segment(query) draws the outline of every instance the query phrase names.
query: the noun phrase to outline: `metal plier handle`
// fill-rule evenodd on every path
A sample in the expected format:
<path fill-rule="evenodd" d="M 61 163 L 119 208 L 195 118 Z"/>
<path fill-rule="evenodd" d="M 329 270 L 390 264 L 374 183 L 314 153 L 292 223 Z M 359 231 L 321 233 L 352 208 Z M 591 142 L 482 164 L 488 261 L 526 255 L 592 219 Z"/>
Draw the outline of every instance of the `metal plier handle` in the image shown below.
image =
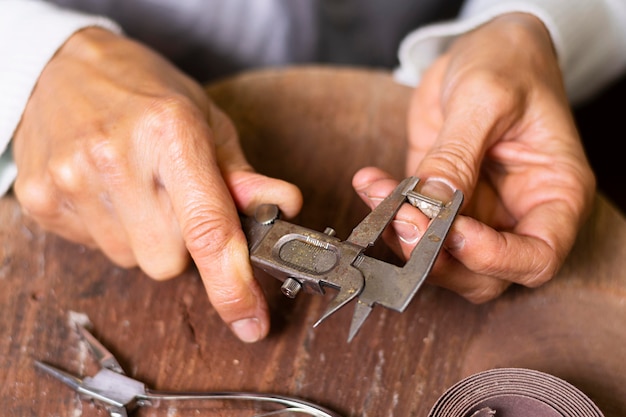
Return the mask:
<path fill-rule="evenodd" d="M 354 299 L 358 297 L 347 341 L 352 340 L 376 304 L 401 312 L 404 311 L 430 272 L 463 201 L 463 194 L 458 189 L 450 202 L 444 203 L 420 194 L 413 190 L 420 180 L 413 176 L 402 181 L 391 194 L 354 228 L 349 237 L 344 242 L 337 238 L 333 229 L 328 228 L 322 233 L 280 220 L 280 209 L 275 205 L 259 205 L 254 217 L 243 218 L 242 223 L 248 239 L 251 264 L 283 282 L 281 289 L 288 297 L 293 297 L 302 290 L 311 293 L 324 294 L 327 287 L 335 289 L 337 293 L 315 326 Z M 419 208 L 426 207 L 433 217 L 426 231 L 413 250 L 408 261 L 401 267 L 364 255 L 365 250 L 376 242 L 405 201 Z"/>
<path fill-rule="evenodd" d="M 259 417 L 295 415 L 314 417 L 341 417 L 338 413 L 316 404 L 298 398 L 280 395 L 250 392 L 187 392 L 159 391 L 150 389 L 142 382 L 126 375 L 116 358 L 81 324 L 77 324 L 77 330 L 101 367 L 94 376 L 77 376 L 45 362 L 35 361 L 35 367 L 69 386 L 85 399 L 93 401 L 105 407 L 110 417 L 127 417 L 138 408 L 143 407 L 155 408 L 168 404 L 176 406 L 189 401 L 197 407 L 202 402 L 207 402 L 207 410 L 211 409 L 210 402 L 222 402 L 239 403 L 239 407 L 250 407 L 248 415 Z"/>

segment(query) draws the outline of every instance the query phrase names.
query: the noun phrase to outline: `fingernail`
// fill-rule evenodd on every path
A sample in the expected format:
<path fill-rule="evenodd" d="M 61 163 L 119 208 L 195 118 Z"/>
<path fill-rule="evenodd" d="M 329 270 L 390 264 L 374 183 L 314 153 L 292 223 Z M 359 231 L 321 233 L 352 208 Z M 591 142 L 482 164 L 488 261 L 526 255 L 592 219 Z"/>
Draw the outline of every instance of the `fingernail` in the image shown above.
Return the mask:
<path fill-rule="evenodd" d="M 465 241 L 465 239 L 463 235 L 457 232 L 451 231 L 447 239 L 446 244 L 446 249 L 451 250 L 459 250 L 463 248 Z"/>
<path fill-rule="evenodd" d="M 259 320 L 256 318 L 245 318 L 231 323 L 231 327 L 236 336 L 242 341 L 248 343 L 253 343 L 259 340 L 261 337 L 262 332 Z"/>
<path fill-rule="evenodd" d="M 360 194 L 365 200 L 369 202 L 369 204 L 370 208 L 374 208 L 380 204 L 384 199 L 385 198 L 378 197 L 374 197 L 365 192 L 360 192 Z"/>
<path fill-rule="evenodd" d="M 417 242 L 421 234 L 418 228 L 415 224 L 407 222 L 400 220 L 393 220 L 393 226 L 395 231 L 398 236 L 403 242 L 408 244 L 412 244 Z"/>
<path fill-rule="evenodd" d="M 445 203 L 451 201 L 454 193 L 454 189 L 446 182 L 440 179 L 427 179 L 420 188 L 420 193 L 426 196 L 440 201 Z"/>

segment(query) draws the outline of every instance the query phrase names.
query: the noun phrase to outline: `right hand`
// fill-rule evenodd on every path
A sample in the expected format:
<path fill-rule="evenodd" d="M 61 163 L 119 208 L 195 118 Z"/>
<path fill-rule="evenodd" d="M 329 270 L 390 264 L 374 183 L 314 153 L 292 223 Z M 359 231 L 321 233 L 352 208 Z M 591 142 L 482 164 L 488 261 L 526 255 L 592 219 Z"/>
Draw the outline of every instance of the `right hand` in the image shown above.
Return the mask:
<path fill-rule="evenodd" d="M 539 18 L 525 13 L 512 13 L 499 16 L 459 37 L 433 64 L 424 74 L 418 87 L 414 90 L 408 113 L 408 131 L 407 174 L 424 179 L 419 191 L 438 200 L 449 201 L 454 190 L 463 191 L 465 198 L 463 212 L 456 219 L 436 264 L 428 278 L 430 282 L 451 290 L 478 304 L 495 298 L 513 283 L 535 288 L 555 277 L 575 243 L 578 232 L 590 214 L 595 193 L 595 178 L 584 151 L 567 98 L 558 61 L 549 33 Z M 429 222 L 418 209 L 408 206 L 399 212 L 394 224 L 398 239 L 392 240 L 407 258 Z M 358 172 L 353 181 L 355 188 L 372 208 L 395 187 L 396 182 L 389 174 L 376 169 L 369 168 Z"/>
<path fill-rule="evenodd" d="M 207 97 L 202 87 L 154 52 L 140 44 L 102 29 L 90 28 L 76 33 L 66 42 L 44 69 L 33 92 L 14 137 L 14 157 L 19 170 L 14 189 L 25 212 L 44 228 L 73 241 L 101 249 L 112 261 L 123 267 L 137 266 L 154 279 L 166 279 L 178 275 L 187 267 L 190 254 L 199 271 L 211 302 L 222 318 L 243 341 L 252 342 L 263 338 L 269 330 L 268 310 L 261 290 L 253 277 L 245 237 L 241 229 L 238 211 L 250 215 L 260 203 L 276 203 L 287 217 L 297 214 L 303 201 L 299 190 L 293 185 L 255 173 L 244 157 L 233 124 Z"/>

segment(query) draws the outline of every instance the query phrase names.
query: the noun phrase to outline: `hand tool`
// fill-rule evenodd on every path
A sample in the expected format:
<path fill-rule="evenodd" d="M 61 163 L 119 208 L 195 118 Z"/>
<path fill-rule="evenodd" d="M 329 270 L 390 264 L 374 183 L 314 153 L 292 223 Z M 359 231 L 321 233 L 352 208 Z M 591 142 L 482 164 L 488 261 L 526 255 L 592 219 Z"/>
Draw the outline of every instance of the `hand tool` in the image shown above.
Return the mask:
<path fill-rule="evenodd" d="M 269 204 L 259 206 L 254 216 L 242 218 L 243 227 L 248 239 L 251 264 L 283 282 L 281 289 L 286 296 L 294 298 L 301 290 L 310 293 L 324 294 L 327 287 L 336 290 L 336 294 L 315 326 L 346 305 L 352 300 L 357 299 L 347 341 L 352 340 L 369 315 L 376 304 L 400 312 L 404 311 L 419 289 L 430 272 L 463 201 L 463 193 L 456 189 L 450 202 L 442 202 L 421 194 L 414 190 L 419 181 L 417 177 L 409 177 L 402 181 L 395 190 L 355 227 L 349 237 L 344 242 L 337 238 L 332 228 L 319 232 L 281 220 L 278 206 Z M 412 251 L 409 259 L 402 267 L 373 258 L 364 253 L 368 247 L 373 246 L 405 202 L 412 204 L 431 218 L 429 226 Z"/>
<path fill-rule="evenodd" d="M 567 381 L 556 376 L 537 370 L 525 368 L 496 368 L 482 371 L 464 378 L 449 388 L 437 401 L 427 417 L 489 417 L 493 416 L 520 417 L 605 417 L 597 405 L 582 391 Z"/>
<path fill-rule="evenodd" d="M 126 417 L 138 407 L 159 407 L 162 403 L 185 402 L 193 401 L 193 404 L 207 401 L 236 402 L 242 406 L 247 403 L 252 417 L 301 415 L 315 417 L 341 417 L 337 413 L 312 403 L 296 398 L 278 395 L 248 392 L 175 392 L 157 391 L 146 388 L 145 384 L 124 374 L 123 370 L 116 358 L 82 325 L 77 325 L 78 332 L 89 347 L 91 352 L 101 368 L 95 375 L 82 378 L 71 374 L 47 363 L 35 361 L 36 367 L 61 381 L 79 393 L 85 398 L 99 403 L 105 407 L 111 417 Z"/>

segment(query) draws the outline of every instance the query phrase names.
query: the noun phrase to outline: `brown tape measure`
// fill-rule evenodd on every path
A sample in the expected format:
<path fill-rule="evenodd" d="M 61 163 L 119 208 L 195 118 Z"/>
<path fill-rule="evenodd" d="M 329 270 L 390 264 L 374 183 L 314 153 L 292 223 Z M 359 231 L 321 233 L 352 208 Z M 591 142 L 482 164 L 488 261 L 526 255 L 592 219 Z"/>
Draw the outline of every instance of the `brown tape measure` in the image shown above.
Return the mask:
<path fill-rule="evenodd" d="M 438 400 L 430 411 L 429 417 L 545 417 L 604 417 L 598 408 L 585 394 L 569 383 L 552 375 L 534 370 L 519 368 L 497 368 L 472 375 L 460 381 L 448 389 Z"/>

